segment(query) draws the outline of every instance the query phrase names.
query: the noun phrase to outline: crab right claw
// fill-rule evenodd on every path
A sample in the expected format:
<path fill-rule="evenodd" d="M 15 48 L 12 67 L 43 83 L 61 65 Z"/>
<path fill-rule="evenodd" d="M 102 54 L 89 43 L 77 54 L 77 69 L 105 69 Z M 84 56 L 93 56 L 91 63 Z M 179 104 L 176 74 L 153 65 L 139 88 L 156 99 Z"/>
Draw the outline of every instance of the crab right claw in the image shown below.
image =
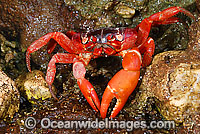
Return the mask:
<path fill-rule="evenodd" d="M 139 78 L 140 74 L 141 60 L 141 56 L 139 51 L 136 47 L 135 49 L 129 50 L 126 54 L 125 52 L 124 57 L 122 54 L 123 59 L 122 63 L 123 69 L 122 69 L 114 75 L 114 76 L 109 82 L 107 88 L 106 88 L 102 98 L 101 107 L 100 111 L 102 118 L 105 118 L 107 113 L 108 108 L 113 98 L 116 97 L 117 101 L 117 102 L 111 114 L 110 118 L 114 118 L 124 106 L 128 98 L 133 91 L 137 85 Z"/>

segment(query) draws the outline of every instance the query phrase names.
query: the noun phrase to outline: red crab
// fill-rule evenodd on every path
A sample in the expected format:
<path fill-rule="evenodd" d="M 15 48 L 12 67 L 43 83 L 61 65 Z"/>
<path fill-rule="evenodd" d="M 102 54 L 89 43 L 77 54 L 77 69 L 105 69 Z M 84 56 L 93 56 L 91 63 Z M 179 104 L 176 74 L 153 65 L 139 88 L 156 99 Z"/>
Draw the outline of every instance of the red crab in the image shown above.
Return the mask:
<path fill-rule="evenodd" d="M 57 99 L 53 93 L 51 87 L 52 83 L 53 83 L 56 71 L 56 67 L 55 63 L 73 63 L 73 74 L 76 79 L 80 89 L 83 94 L 92 108 L 96 111 L 100 110 L 102 118 L 106 117 L 107 110 L 112 99 L 115 97 L 117 98 L 117 102 L 111 114 L 110 118 L 114 118 L 119 112 L 123 107 L 127 100 L 129 96 L 133 91 L 137 85 L 140 74 L 141 65 L 144 67 L 150 64 L 154 50 L 155 46 L 154 41 L 151 37 L 148 37 L 152 26 L 163 24 L 169 24 L 178 22 L 179 21 L 178 17 L 172 17 L 180 12 L 185 14 L 195 20 L 195 18 L 190 12 L 180 7 L 171 7 L 160 12 L 156 13 L 145 19 L 135 28 L 109 28 L 99 29 L 91 31 L 84 33 L 77 33 L 73 31 L 70 31 L 64 34 L 60 32 L 55 32 L 49 33 L 45 35 L 31 44 L 28 48 L 26 54 L 26 59 L 28 70 L 31 71 L 30 64 L 30 54 L 36 51 L 45 45 L 49 42 L 47 49 L 49 54 L 53 51 L 57 43 L 69 53 L 58 53 L 53 56 L 49 63 L 46 76 L 46 80 L 48 84 L 53 97 Z M 118 56 L 122 56 L 123 58 L 122 64 L 123 68 L 118 72 L 114 76 L 109 82 L 105 91 L 103 95 L 101 105 L 98 97 L 93 87 L 89 81 L 85 79 L 85 75 L 86 71 L 85 66 L 87 66 L 91 58 L 97 58 L 100 56 L 109 56 L 111 55 Z M 55 41 L 50 41 L 51 38 Z M 141 54 L 143 54 L 143 60 L 141 55 Z"/>

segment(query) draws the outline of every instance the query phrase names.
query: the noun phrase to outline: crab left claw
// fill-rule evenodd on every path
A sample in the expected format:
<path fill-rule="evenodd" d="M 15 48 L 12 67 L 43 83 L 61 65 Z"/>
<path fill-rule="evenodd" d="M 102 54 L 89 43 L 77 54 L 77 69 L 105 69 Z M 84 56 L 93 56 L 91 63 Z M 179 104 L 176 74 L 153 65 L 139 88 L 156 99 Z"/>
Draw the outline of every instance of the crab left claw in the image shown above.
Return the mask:
<path fill-rule="evenodd" d="M 81 91 L 85 97 L 87 101 L 93 109 L 97 112 L 100 107 L 100 102 L 96 92 L 95 92 L 94 88 L 90 82 L 86 79 L 85 80 L 85 75 L 86 71 L 83 63 L 81 62 L 75 62 L 73 65 L 73 74 L 74 76 L 77 80 L 77 82 Z"/>
<path fill-rule="evenodd" d="M 107 111 L 110 104 L 110 103 L 115 96 L 117 100 L 117 102 L 111 114 L 110 118 L 114 118 L 124 106 L 130 94 L 132 93 L 136 86 L 138 82 L 140 74 L 140 69 L 142 61 L 141 60 L 141 55 L 138 49 L 136 48 L 133 49 L 125 52 L 123 52 L 121 53 L 123 58 L 122 64 L 123 68 L 124 69 L 122 69 L 114 75 L 114 76 L 109 82 L 107 88 L 106 88 L 102 98 L 101 106 L 100 111 L 102 118 L 105 118 L 106 116 Z"/>

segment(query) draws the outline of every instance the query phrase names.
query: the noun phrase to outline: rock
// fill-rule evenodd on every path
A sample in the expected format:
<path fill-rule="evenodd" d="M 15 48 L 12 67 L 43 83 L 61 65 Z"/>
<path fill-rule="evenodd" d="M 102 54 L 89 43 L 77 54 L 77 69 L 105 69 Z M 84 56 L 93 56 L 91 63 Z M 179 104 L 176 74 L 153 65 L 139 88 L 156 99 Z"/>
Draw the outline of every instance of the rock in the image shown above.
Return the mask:
<path fill-rule="evenodd" d="M 15 82 L 8 77 L 4 72 L 0 71 L 0 120 L 7 120 L 12 119 L 15 113 L 18 112 L 19 108 L 19 107 L 20 99 L 19 101 L 20 96 L 18 91 L 15 85 Z"/>
<path fill-rule="evenodd" d="M 34 70 L 30 72 L 19 76 L 16 80 L 16 84 L 21 93 L 24 94 L 30 102 L 35 104 L 37 100 L 44 100 L 52 97 L 50 92 L 48 86 L 44 77 L 44 75 L 41 71 L 37 70 Z M 54 86 L 52 86 L 52 90 L 55 92 L 56 90 Z"/>
<path fill-rule="evenodd" d="M 18 76 L 23 73 L 26 69 L 24 58 L 24 53 L 20 52 L 19 51 L 19 45 L 18 43 L 14 41 L 10 41 L 5 38 L 1 33 L 0 36 L 0 70 L 2 70 L 12 79 L 16 79 L 17 77 Z"/>
<path fill-rule="evenodd" d="M 27 1 L 13 0 L 15 1 L 7 0 L 2 0 L 0 6 L 0 30 L 6 38 L 10 40 L 14 40 L 20 42 L 20 47 L 18 51 L 22 51 L 25 52 L 27 48 L 31 43 L 47 33 L 56 31 L 59 32 L 64 32 L 67 30 L 75 30 L 80 29 L 80 23 L 83 24 L 85 19 L 78 15 L 78 11 L 76 11 L 71 7 L 65 4 L 63 0 L 54 0 L 50 2 L 45 0 L 39 1 Z M 41 50 L 33 54 L 32 54 L 34 62 L 40 65 L 48 62 L 50 56 L 46 52 L 45 46 Z"/>
<path fill-rule="evenodd" d="M 186 57 L 188 56 L 185 51 L 168 51 L 155 56 L 151 66 L 147 68 L 146 72 L 141 84 L 140 88 L 143 92 L 141 96 L 144 96 L 141 98 L 154 97 L 155 99 L 157 108 L 162 115 L 168 120 L 174 120 L 178 123 L 182 123 L 191 114 L 197 112 L 200 107 L 200 95 L 199 91 L 200 87 L 200 62 L 196 61 L 191 61 Z M 186 59 L 179 58 L 177 57 L 182 57 Z"/>
<path fill-rule="evenodd" d="M 132 18 L 135 14 L 135 9 L 131 8 L 127 6 L 121 5 L 122 6 L 118 6 L 116 10 L 116 13 L 120 15 L 124 18 Z"/>

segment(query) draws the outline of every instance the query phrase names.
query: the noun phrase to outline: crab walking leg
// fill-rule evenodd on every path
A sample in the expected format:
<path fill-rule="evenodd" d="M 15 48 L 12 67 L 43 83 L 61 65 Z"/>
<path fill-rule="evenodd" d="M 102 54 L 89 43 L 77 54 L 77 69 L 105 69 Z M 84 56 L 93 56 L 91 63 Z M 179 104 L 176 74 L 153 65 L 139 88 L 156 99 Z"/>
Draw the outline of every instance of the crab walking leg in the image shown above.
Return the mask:
<path fill-rule="evenodd" d="M 47 73 L 46 76 L 46 80 L 49 86 L 50 91 L 53 97 L 58 100 L 52 91 L 52 87 L 51 86 L 54 80 L 55 75 L 56 71 L 56 63 L 74 63 L 73 66 L 73 73 L 75 78 L 76 78 L 80 89 L 88 102 L 95 111 L 98 111 L 97 108 L 99 109 L 100 107 L 100 102 L 96 93 L 93 87 L 90 82 L 85 79 L 85 74 L 86 72 L 84 64 L 81 62 L 80 61 L 78 56 L 74 54 L 62 53 L 58 53 L 53 56 L 48 65 Z"/>
<path fill-rule="evenodd" d="M 60 32 L 51 32 L 53 33 L 49 33 L 45 35 L 31 44 L 28 48 L 26 54 L 26 61 L 28 70 L 31 71 L 30 64 L 30 54 L 38 50 L 45 45 L 51 40 L 49 39 L 54 39 L 57 43 L 67 51 L 70 53 L 73 53 L 75 49 L 74 50 L 75 46 L 76 45 L 73 45 L 72 41 L 64 34 Z M 49 54 L 51 52 L 53 48 L 50 49 L 49 52 L 50 50 Z M 55 44 L 54 45 L 55 47 Z"/>
<path fill-rule="evenodd" d="M 56 47 L 57 43 L 56 40 L 50 40 L 47 47 L 47 50 L 49 54 L 50 53 L 54 50 L 55 47 Z M 60 34 L 60 32 L 57 32 L 57 33 L 59 36 L 62 36 L 66 38 L 66 36 L 71 40 L 72 38 L 75 34 L 78 34 L 75 32 L 74 31 L 69 31 L 66 33 L 66 36 L 63 35 L 62 33 Z M 53 38 L 55 39 L 59 37 Z M 64 49 L 67 50 L 67 48 Z M 61 46 L 63 45 L 61 44 Z M 59 34 L 60 34 L 60 35 Z"/>
<path fill-rule="evenodd" d="M 136 48 L 133 49 L 126 52 L 128 53 L 122 53 L 123 60 L 122 63 L 123 69 L 122 69 L 114 75 L 114 77 L 110 80 L 104 93 L 102 98 L 100 111 L 102 118 L 105 118 L 106 116 L 107 110 L 113 98 L 115 97 L 117 98 L 117 102 L 111 114 L 110 118 L 114 118 L 124 106 L 130 94 L 132 93 L 136 86 L 138 82 L 140 74 L 141 60 L 141 55 L 138 49 Z"/>
<path fill-rule="evenodd" d="M 175 15 L 179 13 L 180 12 L 184 13 L 186 15 L 191 18 L 195 20 L 195 17 L 191 14 L 193 13 L 191 13 L 185 9 L 180 7 L 172 7 L 168 8 L 160 12 L 154 14 L 147 18 L 149 21 L 164 21 L 169 18 L 170 18 Z"/>
<path fill-rule="evenodd" d="M 142 66 L 142 67 L 146 67 L 147 66 L 151 63 L 152 57 L 153 53 L 154 55 L 155 46 L 154 41 L 150 36 L 145 43 L 139 46 L 138 47 L 139 50 L 141 54 L 145 54 L 143 55 Z"/>
<path fill-rule="evenodd" d="M 54 63 L 75 63 L 73 62 L 78 61 L 78 56 L 74 54 L 60 53 L 58 53 L 54 55 L 50 61 L 48 65 L 46 76 L 46 81 L 49 87 L 51 93 L 53 97 L 57 100 L 58 100 L 56 96 L 55 95 L 52 90 L 52 86 L 51 86 L 54 80 L 55 75 L 56 71 L 56 64 Z"/>
<path fill-rule="evenodd" d="M 169 8 L 168 8 L 160 12 L 154 14 L 147 18 L 143 20 L 142 21 L 135 29 L 138 31 L 138 39 L 136 43 L 137 44 L 139 45 L 144 43 L 147 39 L 148 38 L 151 27 L 156 25 L 163 24 L 169 24 L 174 23 L 179 21 L 180 20 L 176 17 L 172 17 L 175 15 L 179 13 L 180 12 L 181 12 L 188 16 L 192 19 L 195 20 L 195 17 L 188 11 L 180 7 L 171 7 Z"/>
<path fill-rule="evenodd" d="M 176 23 L 181 21 L 180 20 L 178 17 L 172 17 L 170 18 L 169 18 L 163 21 L 154 21 L 152 25 L 153 26 L 164 25 Z"/>

